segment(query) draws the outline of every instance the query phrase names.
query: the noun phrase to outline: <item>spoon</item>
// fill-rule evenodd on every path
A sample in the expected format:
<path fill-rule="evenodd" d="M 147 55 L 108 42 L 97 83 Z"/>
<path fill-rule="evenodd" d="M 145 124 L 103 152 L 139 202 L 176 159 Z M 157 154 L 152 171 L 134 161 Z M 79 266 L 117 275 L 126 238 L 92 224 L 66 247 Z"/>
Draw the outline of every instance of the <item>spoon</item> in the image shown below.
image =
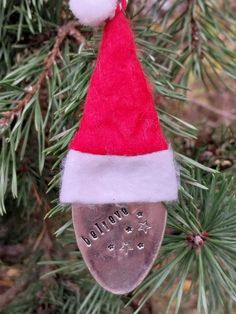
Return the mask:
<path fill-rule="evenodd" d="M 72 209 L 73 222 L 77 244 L 86 263 L 90 272 L 97 282 L 105 289 L 115 294 L 126 294 L 134 290 L 144 279 L 152 268 L 158 254 L 163 238 L 166 226 L 167 212 L 166 207 L 161 203 L 129 203 L 125 204 L 109 204 L 95 205 L 73 204 Z"/>

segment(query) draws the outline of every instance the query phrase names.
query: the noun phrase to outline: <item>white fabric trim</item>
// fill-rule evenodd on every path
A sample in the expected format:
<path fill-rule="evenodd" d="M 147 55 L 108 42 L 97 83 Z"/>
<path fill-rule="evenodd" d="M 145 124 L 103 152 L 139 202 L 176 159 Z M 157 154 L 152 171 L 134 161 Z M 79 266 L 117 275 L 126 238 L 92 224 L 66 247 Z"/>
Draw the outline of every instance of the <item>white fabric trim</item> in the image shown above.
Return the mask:
<path fill-rule="evenodd" d="M 178 194 L 178 183 L 172 149 L 138 156 L 121 156 L 99 155 L 88 154 L 73 150 L 69 151 L 64 166 L 60 196 L 61 203 L 77 203 L 94 204 L 140 202 L 151 202 L 172 201 L 177 200 Z"/>

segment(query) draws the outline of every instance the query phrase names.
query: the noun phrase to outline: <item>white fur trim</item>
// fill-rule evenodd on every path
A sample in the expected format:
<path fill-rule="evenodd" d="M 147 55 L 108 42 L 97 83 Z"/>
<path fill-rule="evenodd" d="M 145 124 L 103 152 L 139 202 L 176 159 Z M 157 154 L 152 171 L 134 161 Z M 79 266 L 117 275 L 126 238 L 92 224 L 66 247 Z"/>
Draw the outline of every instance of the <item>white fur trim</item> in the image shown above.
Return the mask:
<path fill-rule="evenodd" d="M 76 203 L 95 204 L 137 202 L 151 202 L 172 201 L 177 200 L 178 188 L 178 183 L 172 149 L 139 156 L 124 156 L 94 155 L 72 150 L 68 153 L 65 163 L 60 194 L 60 199 L 61 203 Z"/>
<path fill-rule="evenodd" d="M 96 26 L 100 24 L 109 18 L 113 17 L 114 16 L 117 5 L 117 0 L 70 0 L 69 2 L 70 8 L 73 13 L 79 20 L 81 24 L 88 26 Z"/>

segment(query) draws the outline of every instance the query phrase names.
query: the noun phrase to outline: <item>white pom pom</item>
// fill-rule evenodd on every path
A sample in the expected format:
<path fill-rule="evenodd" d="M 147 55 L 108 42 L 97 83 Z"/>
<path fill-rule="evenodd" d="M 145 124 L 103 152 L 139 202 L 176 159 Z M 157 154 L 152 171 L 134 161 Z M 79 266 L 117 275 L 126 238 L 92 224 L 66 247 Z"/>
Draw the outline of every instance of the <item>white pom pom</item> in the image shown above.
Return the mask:
<path fill-rule="evenodd" d="M 79 20 L 81 24 L 88 26 L 96 26 L 100 24 L 105 21 L 105 20 L 114 16 L 117 5 L 117 0 L 70 0 L 69 2 L 70 8 L 73 13 Z"/>

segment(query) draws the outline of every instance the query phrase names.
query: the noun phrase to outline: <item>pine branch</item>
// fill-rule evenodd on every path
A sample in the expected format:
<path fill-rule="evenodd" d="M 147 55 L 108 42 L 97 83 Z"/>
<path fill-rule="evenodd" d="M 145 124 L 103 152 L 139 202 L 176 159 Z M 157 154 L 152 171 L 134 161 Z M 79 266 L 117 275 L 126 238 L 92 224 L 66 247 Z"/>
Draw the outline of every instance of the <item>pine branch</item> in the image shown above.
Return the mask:
<path fill-rule="evenodd" d="M 168 310 L 175 302 L 175 310 L 178 314 L 181 305 L 188 296 L 198 294 L 198 313 L 216 313 L 218 309 L 222 306 L 223 301 L 226 296 L 234 300 L 236 297 L 236 292 L 234 258 L 236 252 L 235 237 L 236 215 L 235 211 L 236 201 L 233 188 L 233 180 L 225 177 L 220 174 L 216 176 L 210 174 L 204 179 L 205 185 L 209 186 L 209 190 L 200 190 L 199 188 L 193 187 L 190 192 L 193 197 L 193 202 L 187 202 L 181 197 L 180 204 L 172 206 L 169 211 L 168 226 L 178 231 L 176 234 L 166 235 L 158 263 L 154 268 L 153 272 L 137 290 L 130 302 L 134 299 L 139 299 L 139 306 L 135 313 L 138 313 L 142 307 L 153 294 L 158 291 L 160 295 L 170 287 L 176 287 L 170 291 L 169 305 Z M 190 288 L 184 292 L 184 284 L 187 279 L 192 281 Z"/>
<path fill-rule="evenodd" d="M 176 39 L 179 53 L 178 61 L 184 65 L 184 70 L 173 64 L 173 74 L 177 81 L 187 86 L 191 73 L 199 77 L 206 86 L 217 88 L 219 82 L 224 85 L 226 84 L 222 79 L 223 74 L 234 80 L 236 76 L 236 71 L 235 62 L 236 58 L 235 47 L 235 41 L 236 35 L 234 26 L 232 4 L 224 2 L 220 3 L 213 1 L 190 0 L 180 1 L 170 1 L 171 5 L 166 11 L 162 22 L 163 30 L 174 37 Z"/>
<path fill-rule="evenodd" d="M 60 52 L 60 47 L 63 42 L 67 36 L 71 36 L 76 40 L 79 45 L 84 44 L 82 45 L 87 46 L 85 38 L 82 35 L 78 30 L 79 23 L 74 21 L 68 23 L 60 27 L 59 28 L 57 36 L 55 40 L 55 43 L 52 50 L 48 55 L 44 61 L 45 66 L 43 72 L 40 74 L 38 79 L 35 84 L 31 85 L 27 87 L 25 96 L 21 100 L 17 101 L 15 108 L 1 114 L 5 117 L 0 120 L 0 126 L 4 126 L 4 127 L 8 125 L 10 121 L 21 112 L 24 107 L 28 104 L 47 78 L 51 77 L 51 68 L 55 63 Z"/>
<path fill-rule="evenodd" d="M 0 99 L 1 113 L 7 124 L 1 128 L 0 179 L 0 213 L 9 212 L 2 219 L 12 218 L 13 223 L 8 234 L 4 236 L 0 235 L 8 249 L 12 239 L 22 243 L 22 234 L 34 243 L 29 249 L 34 259 L 40 279 L 27 285 L 27 289 L 7 306 L 6 312 L 22 314 L 28 311 L 62 313 L 101 314 L 122 313 L 125 304 L 132 296 L 120 297 L 111 295 L 94 284 L 76 247 L 69 206 L 64 209 L 57 201 L 60 176 L 60 164 L 67 150 L 67 146 L 79 124 L 83 111 L 83 105 L 100 38 L 100 30 L 90 32 L 86 42 L 79 32 L 77 22 L 72 29 L 75 33 L 65 30 L 66 35 L 59 34 L 60 26 L 71 19 L 66 1 L 58 0 L 8 0 L 0 3 Z M 163 248 L 155 267 L 141 287 L 135 292 L 131 301 L 132 313 L 141 311 L 142 304 L 148 305 L 149 299 L 155 292 L 162 298 L 162 293 L 170 295 L 170 308 L 175 307 L 176 313 L 185 306 L 185 301 L 192 295 L 199 313 L 222 310 L 224 303 L 231 303 L 235 295 L 235 198 L 228 180 L 235 169 L 235 141 L 227 147 L 228 140 L 222 138 L 222 143 L 201 136 L 197 139 L 197 128 L 180 118 L 180 111 L 189 89 L 189 78 L 196 77 L 210 86 L 214 83 L 223 86 L 222 77 L 235 77 L 235 17 L 229 1 L 175 0 L 152 1 L 152 15 L 158 19 L 154 23 L 135 15 L 133 26 L 136 32 L 140 58 L 158 94 L 156 99 L 162 125 L 177 151 L 176 155 L 181 175 L 180 205 L 169 205 L 168 227 Z M 43 223 L 41 214 L 55 218 Z M 25 269 L 29 271 L 28 256 L 24 261 Z M 216 174 L 215 168 L 225 171 L 225 175 Z M 59 238 L 56 246 L 52 232 Z M 216 113 L 223 114 L 215 103 Z M 144 1 L 135 9 L 138 13 Z M 186 280 L 190 284 L 187 291 L 185 287 Z M 232 141 L 236 137 L 230 133 Z M 57 46 L 58 37 L 62 38 Z M 225 158 L 228 163 L 225 170 Z M 7 116 L 12 111 L 13 117 Z M 49 192 L 44 195 L 49 185 Z M 60 213 L 59 219 L 54 215 Z M 189 141 L 192 146 L 187 148 Z"/>

